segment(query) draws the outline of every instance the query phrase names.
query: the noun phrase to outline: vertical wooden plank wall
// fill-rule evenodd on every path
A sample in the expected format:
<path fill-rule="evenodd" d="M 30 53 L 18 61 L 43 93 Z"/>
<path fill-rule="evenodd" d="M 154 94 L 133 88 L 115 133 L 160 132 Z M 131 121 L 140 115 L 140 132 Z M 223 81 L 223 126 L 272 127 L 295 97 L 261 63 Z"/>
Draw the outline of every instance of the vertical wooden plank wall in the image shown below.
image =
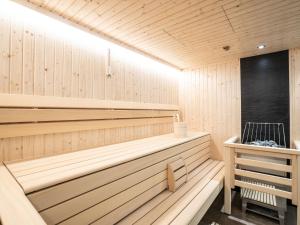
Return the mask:
<path fill-rule="evenodd" d="M 211 133 L 212 137 L 212 149 L 213 157 L 217 159 L 223 159 L 223 144 L 225 140 L 240 133 L 240 71 L 239 59 L 229 61 L 206 65 L 201 66 L 198 70 L 187 71 L 181 76 L 179 89 L 180 97 L 180 107 L 183 112 L 183 116 L 187 122 L 189 127 L 196 130 L 207 131 Z"/>
<path fill-rule="evenodd" d="M 240 136 L 240 73 L 239 59 L 217 63 L 208 65 L 204 65 L 200 68 L 195 70 L 187 71 L 181 76 L 179 92 L 180 106 L 183 112 L 185 120 L 188 122 L 189 127 L 196 130 L 207 131 L 211 133 L 213 142 L 212 146 L 213 156 L 218 159 L 223 159 L 223 142 L 232 136 Z M 300 52 L 300 48 L 290 49 L 290 82 L 291 140 L 291 144 L 295 140 L 300 140 Z"/>
<path fill-rule="evenodd" d="M 290 49 L 289 53 L 290 55 L 290 114 L 291 126 L 290 130 L 291 136 L 291 144 L 296 140 L 300 140 L 300 48 L 296 48 L 294 49 Z M 296 146 L 291 146 L 294 147 Z"/>
<path fill-rule="evenodd" d="M 105 74 L 105 59 L 108 50 L 104 48 L 90 49 L 78 45 L 46 30 L 37 29 L 25 23 L 0 15 L 0 93 L 8 93 L 34 95 L 100 99 L 170 104 L 178 104 L 178 82 L 177 77 L 155 68 L 147 70 L 137 62 L 129 61 L 111 52 L 112 77 L 108 78 Z M 0 161 L 7 161 L 31 158 L 88 148 L 171 132 L 172 124 L 164 124 L 93 131 L 88 131 L 60 134 L 54 134 L 4 139 L 0 139 Z"/>

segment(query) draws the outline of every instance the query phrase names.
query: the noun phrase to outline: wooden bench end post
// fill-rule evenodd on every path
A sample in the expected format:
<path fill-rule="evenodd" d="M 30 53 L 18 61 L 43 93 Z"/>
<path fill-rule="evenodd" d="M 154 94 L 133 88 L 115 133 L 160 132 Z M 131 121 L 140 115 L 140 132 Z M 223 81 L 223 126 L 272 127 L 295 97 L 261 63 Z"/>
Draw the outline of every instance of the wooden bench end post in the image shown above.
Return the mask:
<path fill-rule="evenodd" d="M 225 147 L 225 152 L 224 156 L 225 160 L 225 174 L 224 197 L 224 213 L 229 214 L 231 214 L 231 194 L 232 182 L 234 174 L 232 173 L 233 169 L 233 159 L 234 161 L 233 154 L 233 149 L 229 147 Z"/>

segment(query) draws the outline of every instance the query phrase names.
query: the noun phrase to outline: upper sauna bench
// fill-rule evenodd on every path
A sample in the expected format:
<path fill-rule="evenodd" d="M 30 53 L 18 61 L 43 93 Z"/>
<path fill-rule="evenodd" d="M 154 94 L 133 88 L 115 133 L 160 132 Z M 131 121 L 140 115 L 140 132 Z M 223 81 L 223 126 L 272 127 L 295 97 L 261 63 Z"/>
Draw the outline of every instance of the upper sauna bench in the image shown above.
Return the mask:
<path fill-rule="evenodd" d="M 65 154 L 48 157 L 44 158 L 6 165 L 9 170 L 14 176 L 23 189 L 26 194 L 42 189 L 79 177 L 112 167 L 118 164 L 124 163 L 148 155 L 188 142 L 209 134 L 203 133 L 189 133 L 188 137 L 179 139 L 174 137 L 174 134 L 169 134 L 142 139 L 116 144 Z"/>
<path fill-rule="evenodd" d="M 28 203 L 34 205 L 33 216 L 38 212 L 47 224 L 113 224 L 117 223 L 124 224 L 156 224 L 197 224 L 222 188 L 224 176 L 224 166 L 223 162 L 210 159 L 210 135 L 206 133 L 189 132 L 187 138 L 175 138 L 173 134 L 163 135 L 75 152 L 17 163 L 6 164 L 2 169 L 7 169 L 17 182 L 14 183 L 16 190 L 22 188 L 25 203 L 29 198 Z M 10 224 L 5 221 L 7 217 L 3 216 L 3 225 Z M 4 176 L 10 176 L 7 170 Z M 15 210 L 12 203 L 11 211 Z M 12 196 L 9 201 L 14 201 Z"/>

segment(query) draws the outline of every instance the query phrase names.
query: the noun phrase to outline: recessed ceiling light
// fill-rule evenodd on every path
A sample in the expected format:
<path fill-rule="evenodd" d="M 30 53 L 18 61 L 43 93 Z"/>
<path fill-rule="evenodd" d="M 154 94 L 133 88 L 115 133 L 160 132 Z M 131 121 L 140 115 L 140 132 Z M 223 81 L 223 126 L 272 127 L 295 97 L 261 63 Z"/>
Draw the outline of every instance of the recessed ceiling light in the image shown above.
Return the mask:
<path fill-rule="evenodd" d="M 264 49 L 266 46 L 267 45 L 261 44 L 256 47 L 259 49 Z"/>

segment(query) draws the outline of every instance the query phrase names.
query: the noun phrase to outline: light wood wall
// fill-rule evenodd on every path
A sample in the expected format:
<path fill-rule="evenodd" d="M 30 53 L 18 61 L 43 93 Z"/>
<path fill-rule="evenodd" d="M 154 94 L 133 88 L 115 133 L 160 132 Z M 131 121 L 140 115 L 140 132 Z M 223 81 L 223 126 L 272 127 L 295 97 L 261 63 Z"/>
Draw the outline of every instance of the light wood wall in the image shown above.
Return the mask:
<path fill-rule="evenodd" d="M 293 143 L 295 139 L 296 140 L 300 140 L 300 48 L 296 48 L 294 49 L 290 49 L 289 53 L 290 57 L 290 103 L 291 109 L 290 107 L 291 135 L 291 143 Z"/>
<path fill-rule="evenodd" d="M 240 130 L 240 68 L 239 59 L 214 64 L 204 65 L 197 70 L 187 71 L 180 77 L 180 107 L 183 113 L 183 117 L 187 122 L 189 128 L 209 132 L 212 136 L 211 148 L 213 153 L 214 158 L 222 159 L 223 153 L 222 147 L 225 140 L 234 135 L 238 135 Z"/>
<path fill-rule="evenodd" d="M 145 69 L 145 66 L 111 52 L 112 77 L 105 76 L 106 66 L 107 49 L 98 46 L 94 49 L 89 49 L 47 31 L 33 27 L 29 24 L 0 15 L 0 93 L 81 98 L 92 98 L 106 100 L 113 100 L 137 102 L 172 104 L 178 104 L 178 85 L 176 77 L 158 69 Z M 58 134 L 51 134 L 23 137 L 0 139 L 0 161 L 7 161 L 31 158 L 88 148 L 166 133 L 172 131 L 172 123 L 165 124 L 111 129 L 92 131 L 86 131 Z"/>
<path fill-rule="evenodd" d="M 205 65 L 196 70 L 187 71 L 181 76 L 180 85 L 180 106 L 183 112 L 184 117 L 187 122 L 189 127 L 193 129 L 210 132 L 212 136 L 212 149 L 215 158 L 222 159 L 224 155 L 223 152 L 223 145 L 224 141 L 233 136 L 240 136 L 240 123 L 241 119 L 240 96 L 240 67 L 239 58 L 234 60 L 226 61 L 213 64 Z M 290 49 L 290 100 L 291 106 L 290 110 L 291 128 L 291 145 L 294 140 L 300 140 L 300 52 L 300 48 Z"/>

